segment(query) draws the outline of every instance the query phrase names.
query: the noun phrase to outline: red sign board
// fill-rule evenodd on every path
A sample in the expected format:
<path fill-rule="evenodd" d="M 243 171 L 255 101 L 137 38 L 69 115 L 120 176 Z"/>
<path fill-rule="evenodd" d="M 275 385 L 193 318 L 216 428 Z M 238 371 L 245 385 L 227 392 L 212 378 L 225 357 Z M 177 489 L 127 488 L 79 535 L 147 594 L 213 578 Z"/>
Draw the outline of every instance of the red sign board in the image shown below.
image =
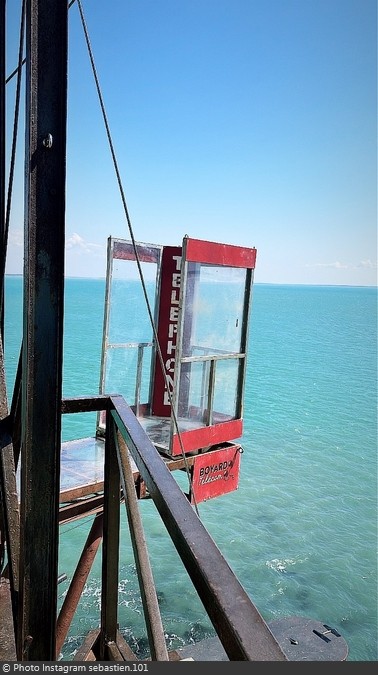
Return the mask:
<path fill-rule="evenodd" d="M 175 359 L 181 278 L 181 257 L 182 251 L 181 247 L 171 247 L 166 246 L 163 250 L 161 272 L 160 301 L 157 332 L 164 366 L 165 373 L 162 372 L 160 359 L 156 356 L 155 373 L 152 400 L 152 415 L 163 416 L 169 417 L 171 413 L 170 399 L 166 387 L 166 381 L 171 395 L 173 390 L 175 366 Z"/>
<path fill-rule="evenodd" d="M 186 260 L 200 262 L 208 264 L 222 265 L 245 268 L 254 269 L 256 261 L 256 248 L 248 248 L 226 244 L 205 241 L 195 239 L 187 238 L 184 240 L 186 243 Z"/>
<path fill-rule="evenodd" d="M 212 451 L 196 456 L 193 467 L 192 476 L 192 488 L 191 501 L 198 503 L 236 490 L 238 486 L 240 467 L 240 460 L 242 449 L 240 445 L 232 445 Z"/>

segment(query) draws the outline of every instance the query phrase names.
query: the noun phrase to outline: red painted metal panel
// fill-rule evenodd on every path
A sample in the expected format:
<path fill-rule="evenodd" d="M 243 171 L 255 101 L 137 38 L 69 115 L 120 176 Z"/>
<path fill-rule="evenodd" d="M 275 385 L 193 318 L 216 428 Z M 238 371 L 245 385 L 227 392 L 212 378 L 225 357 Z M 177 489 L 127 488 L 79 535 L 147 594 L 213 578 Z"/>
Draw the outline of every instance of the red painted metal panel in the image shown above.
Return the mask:
<path fill-rule="evenodd" d="M 196 503 L 234 491 L 238 488 L 240 468 L 240 461 L 242 449 L 240 445 L 232 445 L 199 455 L 195 459 L 192 474 L 192 484 L 191 501 Z"/>
<path fill-rule="evenodd" d="M 182 251 L 181 247 L 163 247 L 161 270 L 160 299 L 157 332 L 165 369 L 165 375 L 162 371 L 160 360 L 156 355 L 155 372 L 151 407 L 153 415 L 167 417 L 171 415 L 171 408 L 167 391 L 165 376 L 166 376 L 171 394 L 173 389 L 177 332 L 181 278 L 181 259 Z"/>
<path fill-rule="evenodd" d="M 255 269 L 257 248 L 249 248 L 188 238 L 186 240 L 186 260 L 188 261 L 233 267 L 248 268 Z"/>
<path fill-rule="evenodd" d="M 242 436 L 243 423 L 242 419 L 236 419 L 210 426 L 197 428 L 189 431 L 180 432 L 182 443 L 185 453 L 192 452 L 196 450 L 239 438 Z M 172 445 L 172 456 L 182 455 L 182 451 L 178 436 L 174 433 Z"/>
<path fill-rule="evenodd" d="M 113 254 L 112 252 L 113 259 L 128 260 L 136 260 L 135 250 L 133 244 L 130 242 L 119 240 L 114 240 L 113 243 Z M 160 250 L 158 247 L 150 246 L 146 244 L 137 244 L 138 259 L 142 262 L 148 262 L 157 263 L 159 260 L 159 254 Z"/>

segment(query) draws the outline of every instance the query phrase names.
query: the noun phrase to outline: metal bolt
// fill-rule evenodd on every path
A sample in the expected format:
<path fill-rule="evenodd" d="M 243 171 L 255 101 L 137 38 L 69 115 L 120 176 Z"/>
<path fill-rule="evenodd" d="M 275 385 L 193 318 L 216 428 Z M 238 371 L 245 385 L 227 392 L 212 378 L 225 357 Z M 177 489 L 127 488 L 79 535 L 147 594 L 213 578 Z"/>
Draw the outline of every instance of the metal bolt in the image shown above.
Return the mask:
<path fill-rule="evenodd" d="M 33 637 L 29 635 L 27 635 L 24 640 L 23 647 L 23 655 L 27 655 L 29 649 L 33 640 Z"/>
<path fill-rule="evenodd" d="M 50 149 L 51 149 L 53 142 L 53 138 L 51 133 L 48 133 L 46 137 L 43 140 L 43 144 L 45 148 Z"/>

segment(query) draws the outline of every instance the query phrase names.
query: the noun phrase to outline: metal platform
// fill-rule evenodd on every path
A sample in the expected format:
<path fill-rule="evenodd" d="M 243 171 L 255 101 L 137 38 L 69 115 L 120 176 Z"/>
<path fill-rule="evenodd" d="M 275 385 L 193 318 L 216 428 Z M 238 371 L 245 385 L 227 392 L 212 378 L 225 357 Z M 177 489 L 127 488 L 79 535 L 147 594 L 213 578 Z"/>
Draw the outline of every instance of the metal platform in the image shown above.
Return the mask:
<path fill-rule="evenodd" d="M 191 644 L 176 650 L 175 655 L 177 655 L 177 659 L 181 661 L 185 660 L 190 661 L 230 661 L 218 637 L 216 636 L 212 638 L 208 638 L 197 643 Z M 173 660 L 172 655 L 169 659 Z"/>
<path fill-rule="evenodd" d="M 348 645 L 337 629 L 319 621 L 310 618 L 293 616 L 295 617 L 286 617 L 272 621 L 268 625 L 287 657 L 291 661 L 346 661 L 348 653 Z"/>
<path fill-rule="evenodd" d="M 87 496 L 102 494 L 104 486 L 104 460 L 105 442 L 103 437 L 87 437 L 63 442 L 61 448 L 60 500 L 60 505 L 69 503 Z M 179 470 L 192 465 L 195 457 L 179 458 L 163 457 L 162 457 L 169 471 Z M 130 460 L 135 483 L 139 482 L 138 497 L 146 497 L 145 486 L 141 480 L 139 471 L 131 455 Z"/>
<path fill-rule="evenodd" d="M 348 654 L 348 645 L 337 629 L 314 619 L 294 616 L 281 618 L 268 623 L 268 626 L 277 640 L 289 661 L 346 661 Z M 170 653 L 170 660 L 191 661 L 230 661 L 219 638 L 216 636 L 202 640 L 197 643 L 189 644 Z"/>
<path fill-rule="evenodd" d="M 61 455 L 61 468 L 60 489 L 63 491 L 85 485 L 102 483 L 104 476 L 104 440 L 93 437 L 88 437 L 77 440 L 67 441 L 62 444 Z"/>
<path fill-rule="evenodd" d="M 102 437 L 86 437 L 79 439 L 63 442 L 61 448 L 61 470 L 60 481 L 61 503 L 76 497 L 91 493 L 97 493 L 103 490 L 104 470 L 104 455 L 105 443 Z M 181 459 L 174 459 L 167 457 L 162 457 L 170 470 L 182 469 L 186 465 L 191 466 L 193 458 L 188 457 L 185 462 Z M 135 481 L 139 478 L 139 472 L 134 460 L 130 455 L 130 460 Z"/>

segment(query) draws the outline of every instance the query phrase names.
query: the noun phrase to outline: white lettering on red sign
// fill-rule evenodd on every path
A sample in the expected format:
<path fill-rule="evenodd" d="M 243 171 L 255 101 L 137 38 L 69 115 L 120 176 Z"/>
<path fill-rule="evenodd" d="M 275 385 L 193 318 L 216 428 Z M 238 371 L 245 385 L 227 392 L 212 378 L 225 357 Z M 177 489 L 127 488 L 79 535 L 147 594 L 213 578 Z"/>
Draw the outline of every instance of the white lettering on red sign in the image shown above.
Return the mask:
<path fill-rule="evenodd" d="M 172 256 L 172 258 L 175 262 L 175 269 L 172 274 L 171 285 L 171 299 L 169 311 L 168 338 L 166 348 L 166 354 L 171 358 L 167 358 L 165 362 L 166 378 L 167 385 L 165 387 L 163 405 L 170 405 L 170 398 L 169 393 L 172 394 L 174 381 L 173 377 L 175 364 L 175 354 L 177 338 L 177 328 L 179 309 L 179 300 L 181 281 L 181 256 Z M 166 389 L 168 384 L 169 391 Z"/>

